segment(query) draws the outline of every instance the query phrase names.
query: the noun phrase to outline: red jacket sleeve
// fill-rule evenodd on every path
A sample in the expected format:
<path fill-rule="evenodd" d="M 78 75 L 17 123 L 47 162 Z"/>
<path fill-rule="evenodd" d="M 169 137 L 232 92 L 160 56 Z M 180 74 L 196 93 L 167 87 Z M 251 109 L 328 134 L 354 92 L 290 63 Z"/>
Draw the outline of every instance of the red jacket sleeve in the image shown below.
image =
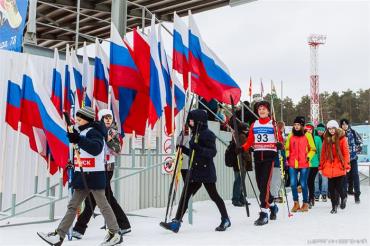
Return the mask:
<path fill-rule="evenodd" d="M 252 123 L 248 133 L 248 137 L 246 143 L 242 145 L 243 150 L 246 151 L 253 145 L 255 140 L 254 137 L 253 131 L 254 125 L 254 123 Z"/>

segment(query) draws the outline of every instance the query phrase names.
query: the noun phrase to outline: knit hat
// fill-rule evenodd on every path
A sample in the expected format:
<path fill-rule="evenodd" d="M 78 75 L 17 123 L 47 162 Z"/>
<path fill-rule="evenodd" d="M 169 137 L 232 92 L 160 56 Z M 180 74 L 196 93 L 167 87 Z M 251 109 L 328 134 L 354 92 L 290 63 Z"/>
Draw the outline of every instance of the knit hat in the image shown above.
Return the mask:
<path fill-rule="evenodd" d="M 306 122 L 305 129 L 311 129 L 313 132 L 314 128 L 314 124 L 312 122 L 308 122 L 307 124 Z"/>
<path fill-rule="evenodd" d="M 342 124 L 344 123 L 348 125 L 350 124 L 350 121 L 348 119 L 344 118 L 340 120 L 340 126 L 344 125 Z"/>
<path fill-rule="evenodd" d="M 257 107 L 256 107 L 258 111 L 258 108 L 262 106 L 266 108 L 267 108 L 267 109 L 270 113 L 271 109 L 270 111 L 271 106 L 270 108 L 270 103 L 267 101 L 261 100 L 263 101 L 260 101 L 257 103 Z"/>
<path fill-rule="evenodd" d="M 95 117 L 95 114 L 94 110 L 90 107 L 86 106 L 86 107 L 81 108 L 77 111 L 76 116 L 77 116 L 85 120 L 90 122 L 94 121 Z"/>
<path fill-rule="evenodd" d="M 327 127 L 328 129 L 331 128 L 339 128 L 339 125 L 337 121 L 335 120 L 331 120 L 327 123 Z"/>
<path fill-rule="evenodd" d="M 103 109 L 99 111 L 98 114 L 98 119 L 101 120 L 104 116 L 109 115 L 111 115 L 113 118 L 113 115 L 112 110 L 107 109 Z"/>
<path fill-rule="evenodd" d="M 318 124 L 316 128 L 317 131 L 325 132 L 325 124 L 321 122 L 321 123 Z"/>
<path fill-rule="evenodd" d="M 297 116 L 294 121 L 294 123 L 298 123 L 302 125 L 303 127 L 305 124 L 305 117 L 303 116 Z"/>

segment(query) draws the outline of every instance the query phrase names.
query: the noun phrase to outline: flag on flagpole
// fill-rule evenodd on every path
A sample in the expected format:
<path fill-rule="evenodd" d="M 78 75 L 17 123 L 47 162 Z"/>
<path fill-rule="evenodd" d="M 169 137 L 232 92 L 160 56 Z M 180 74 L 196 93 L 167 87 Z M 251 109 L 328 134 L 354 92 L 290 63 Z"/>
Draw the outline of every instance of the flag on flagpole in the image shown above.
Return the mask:
<path fill-rule="evenodd" d="M 172 66 L 174 70 L 183 75 L 183 86 L 186 91 L 189 83 L 188 79 L 189 67 L 189 49 L 188 47 L 189 43 L 189 39 L 188 28 L 184 22 L 181 19 L 175 12 L 174 15 L 174 19 L 173 42 L 173 59 Z"/>
<path fill-rule="evenodd" d="M 93 100 L 95 100 L 96 106 L 98 110 L 104 109 L 108 109 L 108 104 L 109 82 L 109 72 L 108 74 L 109 61 L 106 54 L 101 46 L 100 42 L 96 38 L 95 45 L 95 64 L 94 77 L 93 96 Z"/>
<path fill-rule="evenodd" d="M 190 12 L 189 17 L 189 60 L 191 65 L 190 69 L 192 74 L 191 89 L 193 92 L 207 100 L 215 99 L 223 103 L 231 104 L 231 96 L 235 102 L 240 102 L 241 90 L 236 82 L 234 81 L 225 65 L 223 63 L 217 56 L 205 43 L 202 39 L 198 28 L 193 17 Z"/>
<path fill-rule="evenodd" d="M 73 103 L 74 100 L 73 93 L 71 86 L 71 82 L 70 63 L 70 55 L 69 46 L 67 43 L 66 48 L 66 59 L 65 70 L 64 89 L 63 107 L 63 111 L 66 112 L 71 113 L 71 110 Z"/>
<path fill-rule="evenodd" d="M 260 94 L 262 99 L 263 99 L 264 93 L 264 89 L 262 79 L 261 77 L 260 82 Z"/>
<path fill-rule="evenodd" d="M 155 25 L 155 16 L 153 14 L 151 24 L 151 31 L 149 36 L 150 52 L 150 80 L 149 93 L 150 97 L 149 106 L 149 124 L 152 129 L 157 121 L 162 115 L 164 108 L 167 104 L 166 103 L 166 87 L 161 64 L 158 46 L 158 42 L 156 30 Z"/>
<path fill-rule="evenodd" d="M 62 81 L 62 77 L 61 72 L 59 66 L 59 54 L 57 49 L 55 47 L 54 52 L 54 66 L 52 76 L 52 86 L 51 101 L 52 101 L 60 116 L 62 116 L 63 106 L 63 98 Z"/>
<path fill-rule="evenodd" d="M 253 96 L 252 95 L 252 79 L 250 76 L 249 89 L 249 97 Z"/>

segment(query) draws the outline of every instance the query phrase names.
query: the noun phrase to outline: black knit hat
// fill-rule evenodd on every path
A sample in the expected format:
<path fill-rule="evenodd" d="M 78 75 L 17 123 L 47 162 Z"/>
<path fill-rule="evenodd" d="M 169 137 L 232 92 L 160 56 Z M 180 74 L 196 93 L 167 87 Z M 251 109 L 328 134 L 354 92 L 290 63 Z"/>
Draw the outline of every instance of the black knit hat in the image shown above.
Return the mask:
<path fill-rule="evenodd" d="M 298 123 L 302 125 L 303 127 L 305 124 L 305 117 L 303 116 L 297 116 L 294 121 L 294 123 Z"/>
<path fill-rule="evenodd" d="M 342 124 L 345 123 L 348 125 L 350 124 L 350 121 L 348 119 L 344 118 L 340 120 L 340 126 L 344 125 Z"/>
<path fill-rule="evenodd" d="M 88 106 L 81 108 L 77 111 L 76 116 L 77 116 L 89 122 L 91 122 L 95 120 L 95 114 L 94 110 L 90 107 L 86 107 Z"/>
<path fill-rule="evenodd" d="M 271 111 L 270 103 L 267 101 L 263 100 L 258 102 L 257 101 L 257 105 L 256 109 L 258 110 L 259 107 L 262 106 L 266 107 L 270 113 Z"/>

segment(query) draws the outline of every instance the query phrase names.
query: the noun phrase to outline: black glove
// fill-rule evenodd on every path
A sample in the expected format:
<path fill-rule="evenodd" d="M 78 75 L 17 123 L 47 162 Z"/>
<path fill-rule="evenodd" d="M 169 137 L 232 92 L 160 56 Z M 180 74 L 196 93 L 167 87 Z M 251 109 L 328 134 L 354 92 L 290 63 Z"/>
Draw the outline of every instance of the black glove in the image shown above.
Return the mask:
<path fill-rule="evenodd" d="M 307 158 L 307 162 L 309 163 L 310 162 L 310 158 L 308 156 Z"/>
<path fill-rule="evenodd" d="M 235 148 L 235 154 L 239 154 L 244 152 L 244 150 L 242 146 Z"/>
<path fill-rule="evenodd" d="M 192 149 L 196 151 L 200 151 L 201 147 L 199 146 L 200 145 L 192 141 L 189 142 L 189 147 Z"/>
<path fill-rule="evenodd" d="M 73 133 L 68 132 L 67 135 L 68 138 L 70 143 L 74 143 L 75 144 L 79 142 L 80 138 L 80 135 L 74 128 Z"/>
<path fill-rule="evenodd" d="M 277 141 L 276 146 L 278 150 L 283 150 L 284 149 L 284 145 L 280 142 L 278 142 Z"/>
<path fill-rule="evenodd" d="M 254 148 L 252 147 L 251 146 L 248 150 L 249 154 L 250 153 L 254 152 Z"/>

